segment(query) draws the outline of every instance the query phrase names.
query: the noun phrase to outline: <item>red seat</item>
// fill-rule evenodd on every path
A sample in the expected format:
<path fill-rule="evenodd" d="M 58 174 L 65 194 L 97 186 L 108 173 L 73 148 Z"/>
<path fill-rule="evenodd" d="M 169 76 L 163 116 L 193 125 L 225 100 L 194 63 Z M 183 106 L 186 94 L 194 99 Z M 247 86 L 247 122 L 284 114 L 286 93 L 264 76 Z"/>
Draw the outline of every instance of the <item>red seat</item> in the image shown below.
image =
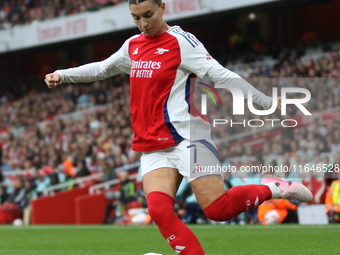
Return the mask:
<path fill-rule="evenodd" d="M 19 207 L 17 204 L 13 204 L 12 203 L 8 204 L 4 204 L 1 206 L 0 207 L 0 224 L 12 224 L 15 219 L 20 218 L 20 212 Z"/>

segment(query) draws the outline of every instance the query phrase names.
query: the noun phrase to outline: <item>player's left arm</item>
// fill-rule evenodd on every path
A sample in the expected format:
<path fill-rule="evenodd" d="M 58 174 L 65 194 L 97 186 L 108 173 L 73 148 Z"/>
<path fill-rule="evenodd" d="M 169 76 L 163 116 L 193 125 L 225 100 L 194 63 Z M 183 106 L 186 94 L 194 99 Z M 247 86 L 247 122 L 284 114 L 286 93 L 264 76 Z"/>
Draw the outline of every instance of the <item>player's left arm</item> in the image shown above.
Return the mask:
<path fill-rule="evenodd" d="M 238 87 L 243 93 L 246 99 L 248 96 L 248 91 L 251 90 L 252 92 L 252 101 L 261 106 L 265 109 L 269 109 L 272 105 L 273 98 L 266 95 L 257 89 L 240 76 L 237 74 L 225 68 L 221 65 L 215 60 L 213 64 L 209 69 L 206 74 L 215 84 L 219 84 L 232 85 Z"/>
<path fill-rule="evenodd" d="M 225 68 L 214 59 L 208 52 L 203 45 L 192 35 L 189 32 L 190 37 L 196 39 L 197 44 L 190 43 L 188 40 L 181 40 L 181 51 L 182 63 L 184 67 L 194 73 L 199 77 L 202 78 L 205 76 L 209 77 L 212 81 L 216 84 L 232 85 L 238 87 L 243 93 L 246 99 L 248 95 L 248 90 L 251 89 L 253 102 L 261 106 L 265 109 L 269 109 L 272 104 L 272 97 L 267 96 L 263 93 L 258 90 L 237 74 Z"/>

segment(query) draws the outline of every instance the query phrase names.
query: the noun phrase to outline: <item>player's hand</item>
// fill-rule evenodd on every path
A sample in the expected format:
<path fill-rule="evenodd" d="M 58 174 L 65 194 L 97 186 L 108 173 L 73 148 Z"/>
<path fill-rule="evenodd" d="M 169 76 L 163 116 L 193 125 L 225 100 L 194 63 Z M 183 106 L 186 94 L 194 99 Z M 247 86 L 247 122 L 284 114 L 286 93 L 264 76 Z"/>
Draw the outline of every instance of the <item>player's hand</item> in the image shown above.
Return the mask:
<path fill-rule="evenodd" d="M 58 73 L 50 73 L 45 76 L 45 82 L 50 89 L 54 89 L 55 87 L 59 85 L 61 78 L 60 74 Z"/>
<path fill-rule="evenodd" d="M 281 110 L 281 97 L 278 97 L 277 100 L 277 110 Z M 271 108 L 273 104 L 273 99 L 271 102 L 270 108 Z"/>

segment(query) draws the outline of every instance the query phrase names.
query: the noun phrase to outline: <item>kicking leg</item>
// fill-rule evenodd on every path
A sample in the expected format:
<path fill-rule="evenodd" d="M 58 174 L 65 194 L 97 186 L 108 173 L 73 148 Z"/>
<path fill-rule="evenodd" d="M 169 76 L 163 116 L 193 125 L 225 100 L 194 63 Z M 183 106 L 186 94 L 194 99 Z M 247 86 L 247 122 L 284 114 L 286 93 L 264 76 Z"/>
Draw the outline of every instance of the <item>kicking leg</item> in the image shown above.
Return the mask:
<path fill-rule="evenodd" d="M 152 219 L 154 220 L 163 236 L 170 245 L 178 254 L 185 255 L 203 255 L 205 254 L 198 240 L 191 230 L 177 217 L 174 211 L 174 199 L 177 191 L 182 179 L 182 177 L 176 169 L 168 168 L 161 168 L 148 173 L 143 176 L 143 183 L 145 195 L 147 199 L 149 213 Z"/>
<path fill-rule="evenodd" d="M 287 181 L 277 178 L 264 178 L 262 182 L 264 185 L 247 185 L 237 186 L 232 188 L 226 192 L 224 192 L 224 186 L 221 177 L 216 175 L 217 176 L 209 176 L 200 178 L 193 181 L 190 184 L 195 194 L 198 201 L 207 217 L 216 221 L 223 221 L 231 219 L 242 212 L 251 210 L 265 201 L 274 198 L 298 199 L 303 202 L 307 202 L 312 201 L 313 197 L 310 191 L 306 187 L 299 183 L 295 182 Z"/>
<path fill-rule="evenodd" d="M 242 212 L 250 210 L 267 200 L 272 198 L 272 193 L 270 188 L 265 185 L 248 185 L 236 186 L 225 192 L 223 181 L 221 177 L 217 175 L 213 175 L 196 179 L 190 183 L 191 186 L 196 196 L 197 200 L 207 217 L 216 221 L 225 221 L 233 218 Z"/>

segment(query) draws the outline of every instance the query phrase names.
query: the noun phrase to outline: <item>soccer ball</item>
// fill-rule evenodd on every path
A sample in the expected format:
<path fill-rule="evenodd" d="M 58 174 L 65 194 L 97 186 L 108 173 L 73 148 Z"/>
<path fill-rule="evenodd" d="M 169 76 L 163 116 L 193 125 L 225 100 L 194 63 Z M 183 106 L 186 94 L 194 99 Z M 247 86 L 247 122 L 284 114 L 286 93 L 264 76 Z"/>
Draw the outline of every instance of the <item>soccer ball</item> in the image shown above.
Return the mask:
<path fill-rule="evenodd" d="M 268 224 L 266 225 L 271 225 L 278 224 L 280 219 L 280 216 L 276 210 L 272 210 L 268 211 L 265 215 L 265 222 Z"/>
<path fill-rule="evenodd" d="M 13 222 L 13 225 L 16 226 L 22 226 L 23 225 L 23 221 L 22 220 L 18 218 L 19 219 L 15 219 Z"/>
<path fill-rule="evenodd" d="M 151 253 L 142 254 L 145 255 L 161 255 L 163 254 L 157 253 L 149 252 Z"/>

